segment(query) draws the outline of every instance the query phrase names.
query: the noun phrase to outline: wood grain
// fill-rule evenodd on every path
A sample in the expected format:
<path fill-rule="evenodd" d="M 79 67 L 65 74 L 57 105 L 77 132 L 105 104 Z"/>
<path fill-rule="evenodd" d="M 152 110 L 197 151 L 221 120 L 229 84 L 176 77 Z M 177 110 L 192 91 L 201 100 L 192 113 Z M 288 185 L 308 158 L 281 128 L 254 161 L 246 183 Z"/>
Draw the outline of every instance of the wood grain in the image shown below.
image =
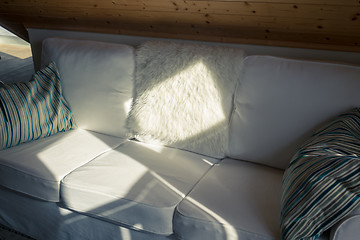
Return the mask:
<path fill-rule="evenodd" d="M 241 43 L 312 48 L 360 52 L 360 0 L 250 0 L 246 1 L 226 0 L 103 0 L 65 0 L 61 1 L 51 0 L 0 0 L 0 22 L 7 22 L 17 26 L 36 27 L 50 29 L 59 29 L 128 34 L 147 36 Z"/>

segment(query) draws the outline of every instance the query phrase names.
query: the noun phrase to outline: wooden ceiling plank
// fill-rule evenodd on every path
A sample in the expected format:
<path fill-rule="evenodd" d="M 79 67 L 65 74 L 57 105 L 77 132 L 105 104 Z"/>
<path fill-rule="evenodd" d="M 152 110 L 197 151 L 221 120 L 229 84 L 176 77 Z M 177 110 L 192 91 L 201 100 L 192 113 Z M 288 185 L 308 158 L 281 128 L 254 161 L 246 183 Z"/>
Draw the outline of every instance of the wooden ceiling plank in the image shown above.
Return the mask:
<path fill-rule="evenodd" d="M 304 4 L 312 4 L 331 5 L 341 5 L 356 6 L 360 5 L 359 1 L 357 0 L 244 0 L 213 0 L 212 2 L 216 2 L 214 1 L 221 2 L 246 2 L 249 4 L 261 2 L 264 3 L 285 3 Z M 199 1 L 208 1 L 210 2 L 209 0 L 184 0 L 188 2 Z"/>
<path fill-rule="evenodd" d="M 200 25 L 208 25 L 209 28 L 222 27 L 232 28 L 243 27 L 261 27 L 268 28 L 269 31 L 275 30 L 279 30 L 290 32 L 301 32 L 355 36 L 360 37 L 360 19 L 353 21 L 350 17 L 346 19 L 302 18 L 298 18 L 290 16 L 286 17 L 265 16 L 251 15 L 237 15 L 215 14 L 168 12 L 138 11 L 132 12 L 120 12 L 115 9 L 109 9 L 105 11 L 98 11 L 94 9 L 73 9 L 70 11 L 66 9 L 62 9 L 43 11 L 34 14 L 34 9 L 24 9 L 20 14 L 16 14 L 16 21 L 21 22 L 21 19 L 26 17 L 49 18 L 55 18 L 61 21 L 64 19 L 70 19 L 74 21 L 86 21 L 86 19 L 93 21 L 100 21 L 105 23 L 114 22 L 134 23 L 145 24 L 157 23 L 170 25 L 175 28 L 180 23 L 197 26 Z M 7 15 L 15 14 L 17 10 L 13 10 Z"/>
<path fill-rule="evenodd" d="M 229 33 L 222 30 L 214 35 L 214 31 L 210 31 L 207 29 L 198 28 L 193 31 L 184 31 L 181 29 L 174 30 L 169 32 L 166 28 L 162 29 L 161 28 L 147 29 L 144 27 L 142 29 L 129 26 L 129 28 L 119 26 L 119 29 L 114 29 L 113 27 L 105 28 L 102 26 L 91 25 L 91 27 L 86 30 L 107 33 L 123 34 L 167 38 L 174 38 L 192 40 L 210 41 L 225 42 L 243 44 L 255 44 L 277 46 L 298 47 L 321 49 L 356 52 L 360 52 L 360 47 L 348 43 L 348 38 L 339 39 L 345 42 L 337 41 L 337 43 L 341 42 L 341 45 L 335 44 L 331 44 L 331 41 L 326 42 L 317 35 L 311 36 L 307 34 L 284 34 L 288 37 L 283 39 L 284 33 L 272 33 L 270 37 L 260 36 L 258 31 L 239 31 L 234 34 L 233 32 Z M 84 30 L 83 26 L 79 26 L 67 24 L 62 24 L 58 22 L 55 24 L 46 24 L 42 21 L 39 25 L 28 25 L 28 27 L 67 30 L 85 31 Z"/>
<path fill-rule="evenodd" d="M 193 35 L 197 39 L 223 39 L 220 41 L 241 41 L 289 43 L 294 42 L 299 46 L 301 41 L 308 46 L 312 41 L 314 45 L 336 46 L 340 49 L 348 49 L 352 47 L 357 51 L 360 37 L 360 0 L 263 0 L 233 1 L 219 0 L 171 0 L 167 1 L 145 0 L 113 0 L 109 1 L 95 0 L 65 0 L 61 1 L 53 0 L 0 0 L 0 21 L 6 21 L 14 24 L 30 26 L 42 26 L 48 28 L 74 29 L 85 31 L 120 33 L 143 33 L 148 35 L 175 36 L 181 38 Z"/>
<path fill-rule="evenodd" d="M 337 6 L 305 4 L 283 3 L 265 3 L 259 2 L 249 5 L 243 4 L 242 2 L 198 1 L 191 3 L 178 0 L 174 1 L 151 1 L 145 6 L 139 3 L 133 3 L 125 6 L 111 4 L 111 1 L 99 1 L 99 4 L 84 4 L 79 0 L 75 2 L 67 4 L 63 2 L 50 2 L 31 4 L 26 2 L 21 5 L 12 4 L 0 5 L 0 12 L 12 12 L 31 11 L 36 13 L 43 12 L 54 12 L 58 11 L 77 12 L 95 11 L 100 13 L 115 10 L 120 12 L 127 11 L 148 11 L 171 12 L 183 12 L 211 14 L 241 15 L 274 16 L 280 17 L 284 16 L 304 18 L 324 18 L 326 19 L 353 18 L 360 14 L 360 3 L 357 7 L 349 6 Z"/>

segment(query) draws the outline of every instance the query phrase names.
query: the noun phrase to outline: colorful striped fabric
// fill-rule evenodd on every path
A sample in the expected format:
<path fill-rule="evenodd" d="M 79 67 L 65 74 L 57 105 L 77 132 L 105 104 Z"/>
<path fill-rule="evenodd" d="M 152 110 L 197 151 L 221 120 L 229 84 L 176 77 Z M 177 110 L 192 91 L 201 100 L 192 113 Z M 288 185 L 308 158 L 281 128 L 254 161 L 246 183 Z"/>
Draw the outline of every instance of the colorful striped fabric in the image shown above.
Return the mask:
<path fill-rule="evenodd" d="M 7 84 L 0 83 L 0 105 L 2 106 L 0 112 L 0 149 L 9 148 L 16 145 L 52 135 L 56 133 L 72 129 L 74 125 L 69 107 L 62 95 L 62 91 L 59 74 L 55 63 L 51 63 L 41 70 L 34 74 L 30 82 Z"/>
<path fill-rule="evenodd" d="M 295 155 L 284 175 L 282 190 L 282 197 L 281 228 L 283 240 L 310 239 L 317 239 L 324 231 L 328 229 L 352 211 L 360 203 L 360 110 L 357 108 L 349 112 L 341 115 L 332 121 L 319 131 L 305 143 Z"/>

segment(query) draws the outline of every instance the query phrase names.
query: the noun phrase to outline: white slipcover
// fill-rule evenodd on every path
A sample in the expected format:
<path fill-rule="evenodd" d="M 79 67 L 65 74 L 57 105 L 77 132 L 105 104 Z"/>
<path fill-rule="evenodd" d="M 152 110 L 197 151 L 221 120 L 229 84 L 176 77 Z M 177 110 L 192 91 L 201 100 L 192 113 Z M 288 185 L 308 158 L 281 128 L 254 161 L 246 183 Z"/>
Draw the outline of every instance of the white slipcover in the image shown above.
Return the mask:
<path fill-rule="evenodd" d="M 235 108 L 230 122 L 230 139 L 228 157 L 264 164 L 278 168 L 285 169 L 294 153 L 310 136 L 313 130 L 325 121 L 349 109 L 360 106 L 360 67 L 330 63 L 294 60 L 269 56 L 246 56 L 243 65 L 243 74 L 235 92 L 234 103 Z"/>
<path fill-rule="evenodd" d="M 174 219 L 174 232 L 181 239 L 244 240 L 271 240 L 280 239 L 279 225 L 280 219 L 280 208 L 281 186 L 283 171 L 273 168 L 247 162 L 230 159 L 226 159 L 215 165 L 195 187 L 185 199 L 177 207 Z"/>
<path fill-rule="evenodd" d="M 59 71 L 63 89 L 63 95 L 69 104 L 76 122 L 80 128 L 94 131 L 114 136 L 123 137 L 127 134 L 125 123 L 131 102 L 133 87 L 133 74 L 135 66 L 134 51 L 132 47 L 126 45 L 80 40 L 72 40 L 56 38 L 48 38 L 43 41 L 42 56 L 42 65 L 46 65 L 50 61 L 55 61 Z"/>
<path fill-rule="evenodd" d="M 125 225 L 131 228 L 164 235 L 169 235 L 173 233 L 172 220 L 175 208 L 178 204 L 217 160 L 189 152 L 172 148 L 136 142 L 128 141 L 117 148 L 78 168 L 64 178 L 61 183 L 61 204 L 70 209 L 109 221 L 116 224 Z"/>
<path fill-rule="evenodd" d="M 122 226 L 116 225 L 63 208 L 59 207 L 58 203 L 44 201 L 24 195 L 14 191 L 4 188 L 0 186 L 0 224 L 25 234 L 38 240 L 113 240 L 117 239 L 126 240 L 165 240 L 170 239 L 174 240 L 173 236 L 162 236 L 155 234 L 131 230 Z"/>
<path fill-rule="evenodd" d="M 59 191 L 61 179 L 72 171 L 105 152 L 110 150 L 116 147 L 122 143 L 124 139 L 109 136 L 79 129 L 63 133 L 59 133 L 53 136 L 37 140 L 0 151 L 0 185 L 44 200 L 58 202 L 59 200 Z"/>

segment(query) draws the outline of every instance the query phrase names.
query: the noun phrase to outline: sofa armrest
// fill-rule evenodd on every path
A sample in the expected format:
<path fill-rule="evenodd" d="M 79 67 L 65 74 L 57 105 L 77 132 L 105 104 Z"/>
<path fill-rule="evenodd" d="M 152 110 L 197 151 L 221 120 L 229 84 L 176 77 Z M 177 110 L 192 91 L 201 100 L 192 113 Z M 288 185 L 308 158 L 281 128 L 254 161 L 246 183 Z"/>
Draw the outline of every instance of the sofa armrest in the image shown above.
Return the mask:
<path fill-rule="evenodd" d="M 352 215 L 354 216 L 349 216 L 345 218 L 336 225 L 331 229 L 330 239 L 328 240 L 347 240 L 358 239 L 360 234 L 360 227 L 359 229 L 360 223 L 360 215 Z"/>

